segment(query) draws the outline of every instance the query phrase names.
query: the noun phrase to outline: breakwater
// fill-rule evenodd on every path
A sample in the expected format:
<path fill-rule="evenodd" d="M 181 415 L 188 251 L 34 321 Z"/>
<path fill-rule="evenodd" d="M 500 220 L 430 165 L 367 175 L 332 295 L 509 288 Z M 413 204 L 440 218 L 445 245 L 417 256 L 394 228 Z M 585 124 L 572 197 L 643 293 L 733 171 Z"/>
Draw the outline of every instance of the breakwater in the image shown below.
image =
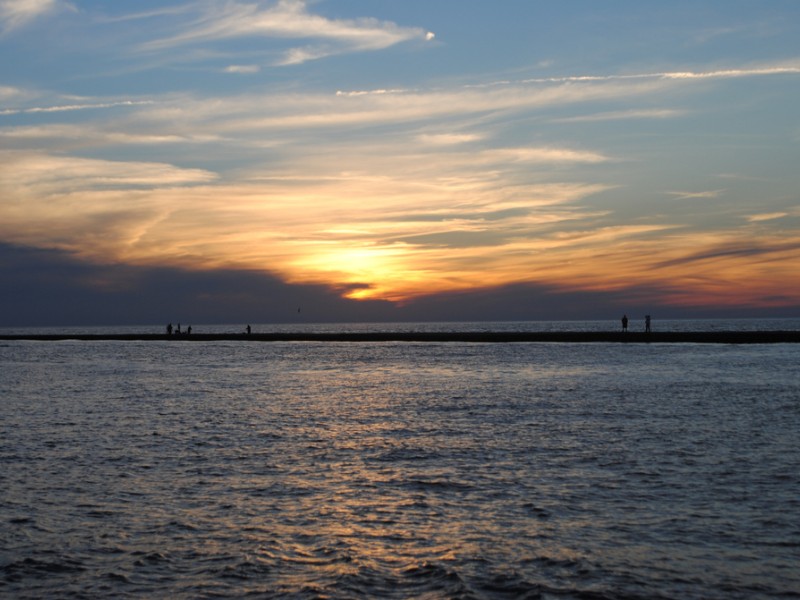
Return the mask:
<path fill-rule="evenodd" d="M 146 333 L 102 334 L 22 334 L 0 335 L 0 340 L 59 341 L 73 340 L 88 341 L 153 341 L 198 342 L 233 341 L 274 342 L 464 342 L 487 343 L 538 342 L 588 343 L 693 343 L 740 344 L 800 343 L 800 331 L 730 331 L 630 332 L 518 331 L 508 332 L 490 331 L 472 332 L 468 331 L 436 332 L 345 332 L 325 333 L 315 332 L 243 333 L 200 333 L 167 335 Z"/>

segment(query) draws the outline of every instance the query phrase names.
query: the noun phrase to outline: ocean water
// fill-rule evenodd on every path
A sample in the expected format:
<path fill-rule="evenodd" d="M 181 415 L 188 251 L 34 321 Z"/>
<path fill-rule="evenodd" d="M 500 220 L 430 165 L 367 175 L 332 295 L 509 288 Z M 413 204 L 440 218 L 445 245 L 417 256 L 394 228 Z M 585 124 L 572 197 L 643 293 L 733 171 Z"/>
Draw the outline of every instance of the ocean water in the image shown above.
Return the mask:
<path fill-rule="evenodd" d="M 793 345 L 465 343 L 53 342 L 0 342 L 0 597 L 149 598 L 534 598 L 557 599 L 665 598 L 742 599 L 800 598 L 800 347 Z"/>
<path fill-rule="evenodd" d="M 403 322 L 381 323 L 312 323 L 301 321 L 290 323 L 251 324 L 253 333 L 285 333 L 299 332 L 322 333 L 357 333 L 374 331 L 387 332 L 444 332 L 457 331 L 480 332 L 520 332 L 535 331 L 594 332 L 619 331 L 621 326 L 620 319 L 606 320 L 462 322 Z M 651 330 L 669 332 L 700 331 L 773 331 L 778 330 L 795 331 L 800 330 L 800 318 L 726 319 L 661 319 L 654 317 Z M 145 326 L 41 327 L 0 327 L 0 334 L 14 335 L 37 334 L 153 334 L 165 333 L 166 323 Z M 194 333 L 233 334 L 245 332 L 246 323 L 230 324 L 192 324 L 184 322 L 181 326 L 183 332 L 190 324 Z M 644 331 L 645 324 L 644 315 L 630 314 L 629 331 Z"/>

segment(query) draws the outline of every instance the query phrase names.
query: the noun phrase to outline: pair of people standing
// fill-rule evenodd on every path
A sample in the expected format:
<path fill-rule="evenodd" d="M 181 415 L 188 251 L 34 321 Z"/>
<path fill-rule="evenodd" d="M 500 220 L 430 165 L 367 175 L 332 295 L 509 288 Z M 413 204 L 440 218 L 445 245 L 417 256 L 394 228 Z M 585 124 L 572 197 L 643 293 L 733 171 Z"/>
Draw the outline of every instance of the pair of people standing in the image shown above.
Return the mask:
<path fill-rule="evenodd" d="M 623 315 L 621 320 L 622 326 L 622 331 L 627 333 L 628 327 L 628 323 L 629 319 L 628 319 L 627 315 Z M 651 332 L 651 317 L 649 314 L 645 316 L 645 332 Z"/>

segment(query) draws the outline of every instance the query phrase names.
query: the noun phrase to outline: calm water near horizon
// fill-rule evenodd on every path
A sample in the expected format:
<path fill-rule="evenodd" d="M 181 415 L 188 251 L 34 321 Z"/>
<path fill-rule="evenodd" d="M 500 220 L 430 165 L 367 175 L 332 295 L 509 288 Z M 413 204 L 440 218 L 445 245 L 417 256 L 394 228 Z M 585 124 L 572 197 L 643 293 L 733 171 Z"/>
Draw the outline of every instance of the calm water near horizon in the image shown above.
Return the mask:
<path fill-rule="evenodd" d="M 0 597 L 150 598 L 271 597 L 316 598 L 670 598 L 751 599 L 800 598 L 800 345 L 482 343 L 142 342 L 0 342 Z M 714 322 L 727 328 L 797 329 L 800 320 L 778 322 Z M 477 327 L 444 323 L 425 327 Z M 617 323 L 594 322 L 607 329 Z"/>
<path fill-rule="evenodd" d="M 250 324 L 254 333 L 312 332 L 316 333 L 359 332 L 377 331 L 383 332 L 489 331 L 505 332 L 526 331 L 561 331 L 570 332 L 593 331 L 616 331 L 620 329 L 620 320 L 585 320 L 581 321 L 491 321 L 469 322 L 410 322 L 364 323 L 284 323 Z M 800 330 L 800 318 L 765 318 L 761 319 L 653 319 L 652 331 L 753 331 Z M 12 335 L 25 334 L 142 334 L 165 333 L 165 324 L 110 326 L 0 327 L 0 334 Z M 190 324 L 194 333 L 243 333 L 248 323 L 228 324 L 195 324 L 183 322 L 181 326 L 184 332 Z M 630 315 L 629 330 L 634 331 L 644 331 L 644 316 Z M 180 322 L 174 321 L 172 326 L 177 326 Z"/>

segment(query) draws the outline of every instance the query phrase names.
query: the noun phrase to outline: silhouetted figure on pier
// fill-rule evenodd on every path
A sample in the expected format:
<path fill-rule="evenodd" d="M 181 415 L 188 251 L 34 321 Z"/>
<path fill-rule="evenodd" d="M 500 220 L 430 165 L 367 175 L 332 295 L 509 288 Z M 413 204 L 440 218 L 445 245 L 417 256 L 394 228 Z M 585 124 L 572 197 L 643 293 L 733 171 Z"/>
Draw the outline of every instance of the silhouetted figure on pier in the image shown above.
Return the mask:
<path fill-rule="evenodd" d="M 192 331 L 192 329 L 191 325 L 187 327 L 187 335 L 190 335 Z"/>
<path fill-rule="evenodd" d="M 621 320 L 622 326 L 622 330 L 623 332 L 627 332 L 628 328 L 628 319 L 627 315 L 623 315 L 622 319 Z"/>
<path fill-rule="evenodd" d="M 179 322 L 176 329 L 176 335 L 180 335 L 181 333 L 181 326 Z"/>
<path fill-rule="evenodd" d="M 251 334 L 251 326 L 248 324 L 246 327 L 246 332 L 248 336 Z"/>
<path fill-rule="evenodd" d="M 168 323 L 168 324 L 166 327 L 166 329 L 167 335 L 171 336 L 173 331 L 173 327 L 172 323 Z"/>
<path fill-rule="evenodd" d="M 649 314 L 645 316 L 645 332 L 649 333 L 650 331 L 651 333 L 651 317 Z"/>

